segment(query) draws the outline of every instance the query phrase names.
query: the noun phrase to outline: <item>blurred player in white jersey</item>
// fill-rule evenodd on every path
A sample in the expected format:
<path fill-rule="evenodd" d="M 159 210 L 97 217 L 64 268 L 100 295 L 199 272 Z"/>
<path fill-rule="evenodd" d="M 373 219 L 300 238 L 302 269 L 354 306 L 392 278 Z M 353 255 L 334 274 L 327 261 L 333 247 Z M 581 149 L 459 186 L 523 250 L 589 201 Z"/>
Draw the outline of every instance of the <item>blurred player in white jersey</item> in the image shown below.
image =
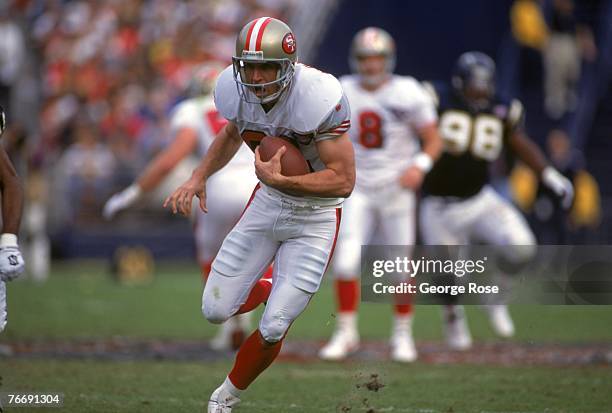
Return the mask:
<path fill-rule="evenodd" d="M 192 97 L 180 103 L 174 110 L 171 120 L 172 143 L 151 161 L 145 170 L 132 185 L 111 197 L 104 206 L 103 213 L 106 219 L 111 219 L 120 211 L 131 206 L 145 193 L 149 193 L 158 187 L 167 176 L 186 158 L 194 153 L 201 157 L 207 153 L 216 134 L 226 125 L 227 121 L 220 116 L 214 104 L 212 93 L 217 77 L 225 67 L 219 63 L 207 63 L 196 68 L 189 86 L 189 92 Z M 246 145 L 242 145 L 235 158 L 208 181 L 209 203 L 209 214 L 198 210 L 194 211 L 194 235 L 196 243 L 198 261 L 201 265 L 204 277 L 208 276 L 211 264 L 225 237 L 238 220 L 257 182 L 253 165 L 254 157 Z M 245 313 L 230 319 L 220 327 L 219 334 L 209 343 L 214 350 L 227 350 L 240 345 L 243 337 L 250 331 L 249 313 Z"/>
<path fill-rule="evenodd" d="M 481 52 L 467 52 L 460 56 L 455 67 L 451 85 L 443 84 L 427 85 L 438 106 L 440 131 L 444 144 L 444 152 L 426 178 L 423 189 L 425 194 L 420 209 L 420 225 L 424 243 L 430 245 L 467 245 L 475 242 L 503 246 L 503 259 L 513 266 L 526 262 L 532 255 L 535 238 L 525 219 L 515 207 L 495 192 L 489 184 L 489 165 L 498 158 L 504 149 L 511 151 L 537 174 L 548 188 L 562 199 L 566 208 L 572 204 L 573 188 L 571 183 L 548 163 L 539 149 L 526 135 L 523 126 L 524 116 L 522 104 L 516 99 L 504 99 L 495 93 L 495 64 L 491 58 Z M 448 305 L 445 313 L 446 339 L 451 348 L 461 350 L 469 348 L 472 343 L 462 306 Z M 505 337 L 514 335 L 514 325 L 505 305 L 487 305 L 492 326 L 498 335 Z"/>
<path fill-rule="evenodd" d="M 190 214 L 193 196 L 200 198 L 200 209 L 207 210 L 207 178 L 228 162 L 245 140 L 256 153 L 255 169 L 260 183 L 239 222 L 227 236 L 213 263 L 210 276 L 203 292 L 202 309 L 204 316 L 213 323 L 223 322 L 253 301 L 253 287 L 274 258 L 273 286 L 270 295 L 261 299 L 267 301 L 259 327 L 239 349 L 233 368 L 221 386 L 212 393 L 208 406 L 208 413 L 229 413 L 240 400 L 240 395 L 275 359 L 290 326 L 304 310 L 319 286 L 333 252 L 339 226 L 342 202 L 353 190 L 355 176 L 353 148 L 346 132 L 350 124 L 350 109 L 339 82 L 333 76 L 297 63 L 297 44 L 291 29 L 279 20 L 264 16 L 252 21 L 243 27 L 237 38 L 233 64 L 221 74 L 215 90 L 215 102 L 220 114 L 230 121 L 217 136 L 207 154 L 190 178 L 165 201 L 175 213 Z M 281 175 L 281 159 L 287 148 L 282 147 L 268 161 L 262 161 L 257 146 L 265 136 L 282 136 L 298 148 L 313 172 L 297 176 Z M 277 407 L 268 410 L 285 410 Z"/>
<path fill-rule="evenodd" d="M 369 244 L 377 226 L 382 233 L 380 238 L 385 245 L 414 245 L 416 233 L 416 205 L 415 192 L 441 151 L 442 143 L 437 131 L 437 115 L 433 100 L 413 77 L 393 75 L 396 56 L 394 40 L 387 32 L 379 28 L 369 27 L 358 32 L 353 39 L 350 56 L 350 64 L 355 75 L 344 76 L 340 80 L 351 106 L 351 128 L 348 134 L 355 148 L 357 178 L 354 192 L 345 204 L 342 226 L 334 262 L 335 282 L 338 315 L 336 329 L 329 343 L 318 353 L 323 359 L 334 360 L 342 359 L 358 348 L 357 312 L 359 293 L 361 246 Z M 394 307 L 395 316 L 390 343 L 392 360 L 404 362 L 415 361 L 417 354 L 412 335 L 412 304 L 398 300 Z"/>
<path fill-rule="evenodd" d="M 24 272 L 24 262 L 18 244 L 17 237 L 19 230 L 23 206 L 23 191 L 14 167 L 1 143 L 0 145 L 0 183 L 2 206 L 2 229 L 0 237 L 0 333 L 4 330 L 7 323 L 7 306 L 6 283 L 16 278 Z M 0 137 L 5 128 L 5 117 L 4 110 L 0 106 Z"/>

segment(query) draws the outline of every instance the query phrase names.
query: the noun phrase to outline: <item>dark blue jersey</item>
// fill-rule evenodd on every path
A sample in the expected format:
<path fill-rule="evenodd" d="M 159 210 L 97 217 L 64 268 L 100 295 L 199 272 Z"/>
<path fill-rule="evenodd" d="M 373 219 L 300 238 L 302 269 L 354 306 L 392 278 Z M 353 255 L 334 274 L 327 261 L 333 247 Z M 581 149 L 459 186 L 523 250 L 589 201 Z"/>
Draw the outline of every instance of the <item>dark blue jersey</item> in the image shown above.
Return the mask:
<path fill-rule="evenodd" d="M 444 143 L 444 149 L 440 158 L 426 177 L 423 185 L 424 193 L 430 195 L 466 198 L 477 194 L 489 180 L 489 163 L 497 160 L 512 134 L 523 125 L 523 105 L 517 100 L 505 100 L 495 97 L 487 107 L 476 110 L 472 108 L 447 84 L 424 84 L 436 101 L 439 115 L 439 131 Z"/>

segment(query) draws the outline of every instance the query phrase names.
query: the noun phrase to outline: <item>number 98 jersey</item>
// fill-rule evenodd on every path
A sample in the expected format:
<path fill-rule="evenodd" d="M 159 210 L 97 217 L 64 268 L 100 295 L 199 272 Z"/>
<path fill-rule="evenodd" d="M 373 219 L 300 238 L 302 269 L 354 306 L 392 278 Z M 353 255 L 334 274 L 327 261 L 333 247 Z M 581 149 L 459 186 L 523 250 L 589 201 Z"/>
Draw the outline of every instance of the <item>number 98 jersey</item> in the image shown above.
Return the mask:
<path fill-rule="evenodd" d="M 444 144 L 444 150 L 440 158 L 426 177 L 423 188 L 426 195 L 466 198 L 477 194 L 489 180 L 489 163 L 497 160 L 511 135 L 518 129 L 523 128 L 524 114 L 522 104 L 517 100 L 505 101 L 495 96 L 490 105 L 477 111 L 470 109 L 461 97 L 451 88 L 443 84 L 425 83 L 425 87 L 433 96 L 438 108 L 439 120 L 438 129 Z"/>

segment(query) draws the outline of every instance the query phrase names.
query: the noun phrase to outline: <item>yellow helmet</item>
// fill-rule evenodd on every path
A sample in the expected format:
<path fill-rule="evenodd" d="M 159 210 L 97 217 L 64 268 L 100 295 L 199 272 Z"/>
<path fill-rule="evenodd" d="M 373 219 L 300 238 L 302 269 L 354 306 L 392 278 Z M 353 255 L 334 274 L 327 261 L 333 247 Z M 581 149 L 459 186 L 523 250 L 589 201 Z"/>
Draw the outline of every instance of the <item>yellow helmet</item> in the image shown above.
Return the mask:
<path fill-rule="evenodd" d="M 396 58 L 396 53 L 395 42 L 389 33 L 381 28 L 373 27 L 368 27 L 359 31 L 354 37 L 351 45 L 349 61 L 351 69 L 354 73 L 359 73 L 359 64 L 358 59 L 363 57 L 372 56 L 384 56 L 386 59 L 385 73 L 389 74 L 393 72 L 395 68 Z M 377 83 L 379 79 L 363 79 L 367 82 Z"/>
<path fill-rule="evenodd" d="M 236 51 L 232 59 L 234 78 L 238 86 L 239 93 L 244 100 L 251 103 L 266 103 L 275 100 L 290 83 L 293 77 L 297 60 L 297 47 L 294 35 L 290 27 L 280 20 L 269 17 L 261 17 L 246 24 L 240 32 L 236 41 Z M 275 81 L 264 84 L 250 84 L 245 81 L 245 63 L 277 63 L 279 67 Z M 262 98 L 257 97 L 251 90 L 257 87 L 264 87 L 279 84 L 279 91 Z"/>

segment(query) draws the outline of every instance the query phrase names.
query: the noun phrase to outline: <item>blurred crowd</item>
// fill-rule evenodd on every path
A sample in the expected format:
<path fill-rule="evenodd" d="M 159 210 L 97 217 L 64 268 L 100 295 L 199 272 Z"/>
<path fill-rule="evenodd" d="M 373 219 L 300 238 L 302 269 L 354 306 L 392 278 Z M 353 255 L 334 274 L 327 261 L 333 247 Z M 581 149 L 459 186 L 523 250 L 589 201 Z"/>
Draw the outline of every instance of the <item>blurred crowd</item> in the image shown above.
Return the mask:
<path fill-rule="evenodd" d="M 63 195 L 54 209 L 62 222 L 84 218 L 88 220 L 99 214 L 100 205 L 113 189 L 131 181 L 144 165 L 168 140 L 168 114 L 183 96 L 195 66 L 213 60 L 229 63 L 234 50 L 235 34 L 244 23 L 262 14 L 287 19 L 296 3 L 292 0 L 110 0 L 106 1 L 10 0 L 0 4 L 0 102 L 7 111 L 11 127 L 5 140 L 15 158 L 21 152 L 29 165 L 28 179 L 37 179 L 36 170 L 53 171 L 49 188 Z M 47 185 L 33 185 L 44 189 Z"/>
<path fill-rule="evenodd" d="M 600 1 L 548 0 L 515 0 L 510 10 L 510 37 L 503 45 L 500 55 L 500 91 L 507 96 L 519 96 L 527 109 L 527 130 L 546 153 L 554 166 L 573 182 L 577 194 L 569 216 L 552 194 L 539 185 L 536 177 L 530 175 L 521 167 L 514 168 L 511 181 L 514 192 L 514 200 L 525 212 L 540 243 L 557 244 L 598 243 L 595 232 L 602 220 L 600 187 L 589 171 L 593 165 L 588 165 L 585 154 L 588 150 L 585 134 L 595 126 L 593 118 L 588 128 L 583 125 L 585 116 L 593 116 L 584 110 L 590 106 L 593 112 L 602 98 L 588 90 L 589 80 L 603 72 L 600 46 L 605 49 L 605 33 L 599 29 L 607 20 Z"/>

